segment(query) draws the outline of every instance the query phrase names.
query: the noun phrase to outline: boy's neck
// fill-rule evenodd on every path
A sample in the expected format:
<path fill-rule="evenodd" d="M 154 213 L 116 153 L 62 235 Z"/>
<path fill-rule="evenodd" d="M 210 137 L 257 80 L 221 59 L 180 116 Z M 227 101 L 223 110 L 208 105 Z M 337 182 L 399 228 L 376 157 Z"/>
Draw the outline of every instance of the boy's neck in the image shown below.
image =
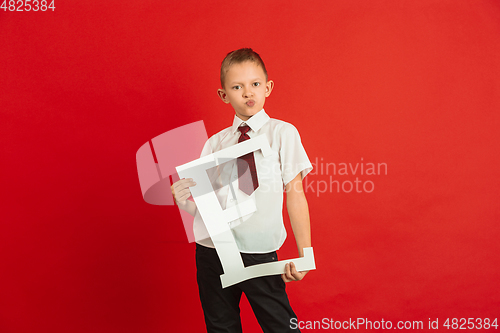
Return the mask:
<path fill-rule="evenodd" d="M 253 115 L 252 116 L 244 117 L 237 115 L 236 116 L 243 121 L 248 121 Z"/>

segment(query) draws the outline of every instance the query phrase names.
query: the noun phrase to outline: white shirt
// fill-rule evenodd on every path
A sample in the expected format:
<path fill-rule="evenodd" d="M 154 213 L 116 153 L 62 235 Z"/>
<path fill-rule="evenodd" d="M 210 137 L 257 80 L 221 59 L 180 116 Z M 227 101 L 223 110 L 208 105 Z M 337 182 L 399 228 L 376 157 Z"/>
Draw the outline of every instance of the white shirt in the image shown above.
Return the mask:
<path fill-rule="evenodd" d="M 255 164 L 258 177 L 259 187 L 250 195 L 255 199 L 257 211 L 230 223 L 239 250 L 244 253 L 265 253 L 274 251 L 280 248 L 287 237 L 282 215 L 284 186 L 300 173 L 303 179 L 312 170 L 312 166 L 302 145 L 298 131 L 293 125 L 280 120 L 270 118 L 263 109 L 245 122 L 235 115 L 233 125 L 212 136 L 205 144 L 201 156 L 205 156 L 233 145 L 237 144 L 240 134 L 238 127 L 245 124 L 251 127 L 247 134 L 252 138 L 265 133 L 273 153 L 264 158 L 260 150 L 254 152 Z M 238 186 L 238 174 L 236 158 L 208 171 L 209 176 L 222 209 L 228 208 L 249 199 L 248 195 L 241 191 Z M 197 211 L 194 221 L 194 231 L 196 242 L 203 246 L 214 247 L 204 225 L 200 215 Z"/>

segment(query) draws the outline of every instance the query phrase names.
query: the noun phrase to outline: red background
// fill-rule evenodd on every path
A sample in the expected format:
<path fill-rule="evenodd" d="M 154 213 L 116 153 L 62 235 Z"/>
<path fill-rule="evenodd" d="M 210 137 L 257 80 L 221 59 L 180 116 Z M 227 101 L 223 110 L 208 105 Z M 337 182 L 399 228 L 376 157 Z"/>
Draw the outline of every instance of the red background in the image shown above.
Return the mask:
<path fill-rule="evenodd" d="M 197 293 L 193 245 L 186 242 L 176 207 L 147 205 L 141 198 L 134 156 L 140 145 L 163 132 L 203 119 L 210 135 L 231 124 L 234 112 L 217 98 L 219 63 L 229 50 L 250 46 L 260 53 L 276 86 L 265 107 L 270 116 L 296 124 L 311 161 L 318 158 L 328 163 L 387 163 L 387 175 L 358 176 L 375 184 L 373 193 L 308 193 L 317 268 L 302 281 L 288 284 L 289 297 L 300 320 L 366 318 L 370 320 L 423 320 L 427 328 L 428 319 L 500 317 L 499 227 L 500 161 L 498 150 L 500 118 L 500 3 L 496 1 L 259 1 L 236 3 L 225 1 L 55 1 L 55 12 L 0 12 L 1 185 L 0 260 L 0 332 L 199 332 L 205 329 Z M 256 321 L 245 302 L 242 319 L 249 332 L 258 332 Z M 280 251 L 283 258 L 297 255 L 292 235 Z M 329 180 L 327 175 L 310 175 L 308 181 Z M 354 181 L 355 176 L 335 175 L 333 179 Z"/>

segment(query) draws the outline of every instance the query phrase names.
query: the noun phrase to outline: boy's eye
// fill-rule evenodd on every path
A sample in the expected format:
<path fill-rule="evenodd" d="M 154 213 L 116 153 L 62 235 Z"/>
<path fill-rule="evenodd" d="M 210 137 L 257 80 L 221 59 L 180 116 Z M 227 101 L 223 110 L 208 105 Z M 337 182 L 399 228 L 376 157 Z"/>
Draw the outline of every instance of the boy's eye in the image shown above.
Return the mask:
<path fill-rule="evenodd" d="M 257 87 L 258 86 L 260 85 L 260 82 L 256 82 L 252 84 L 254 85 L 253 86 Z"/>
<path fill-rule="evenodd" d="M 241 89 L 241 86 L 234 86 L 233 88 L 234 90 L 238 90 Z"/>

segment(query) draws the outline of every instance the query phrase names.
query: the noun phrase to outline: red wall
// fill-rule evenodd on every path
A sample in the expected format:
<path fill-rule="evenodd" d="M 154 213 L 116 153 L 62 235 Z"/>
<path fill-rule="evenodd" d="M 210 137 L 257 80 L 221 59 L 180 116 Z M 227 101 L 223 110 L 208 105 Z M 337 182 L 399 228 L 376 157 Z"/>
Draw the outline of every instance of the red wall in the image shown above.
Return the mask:
<path fill-rule="evenodd" d="M 500 87 L 500 3 L 496 1 L 259 1 L 236 3 L 225 1 L 56 1 L 54 12 L 0 12 L 1 205 L 0 240 L 0 332 L 201 332 L 205 327 L 197 294 L 193 245 L 186 242 L 178 211 L 172 206 L 151 206 L 142 200 L 135 164 L 136 149 L 156 135 L 194 121 L 204 120 L 209 136 L 232 123 L 233 111 L 217 98 L 219 63 L 229 50 L 252 46 L 264 59 L 275 88 L 265 107 L 270 116 L 296 124 L 311 160 L 330 164 L 330 172 L 306 177 L 317 268 L 302 281 L 288 284 L 289 297 L 300 320 L 366 318 L 370 320 L 422 320 L 427 328 L 429 318 L 442 324 L 446 318 L 493 318 L 500 316 L 499 210 L 500 178 L 499 165 Z M 331 164 L 386 163 L 387 171 L 379 175 L 331 173 Z M 317 192 L 332 181 L 355 182 L 357 176 L 367 190 Z M 258 331 L 248 305 L 244 305 L 244 322 L 250 332 Z M 283 258 L 297 255 L 292 236 L 280 252 Z"/>

